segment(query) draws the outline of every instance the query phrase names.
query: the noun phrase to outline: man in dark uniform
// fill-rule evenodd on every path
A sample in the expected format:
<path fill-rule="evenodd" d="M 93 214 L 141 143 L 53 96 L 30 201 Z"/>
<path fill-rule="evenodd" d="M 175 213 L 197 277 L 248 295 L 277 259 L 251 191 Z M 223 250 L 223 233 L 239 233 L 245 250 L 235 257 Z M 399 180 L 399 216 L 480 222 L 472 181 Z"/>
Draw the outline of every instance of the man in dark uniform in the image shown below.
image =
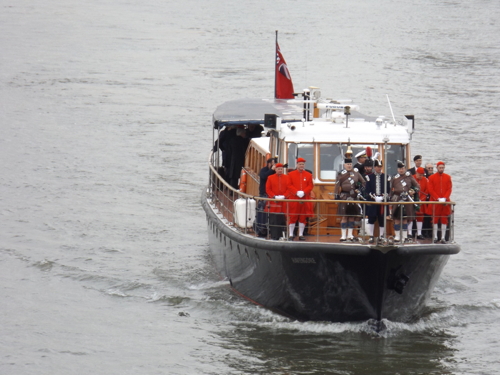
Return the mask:
<path fill-rule="evenodd" d="M 266 186 L 267 180 L 269 176 L 276 173 L 275 170 L 275 163 L 277 162 L 277 158 L 269 158 L 267 161 L 266 166 L 261 169 L 259 175 L 260 180 L 259 187 L 259 196 L 262 197 L 267 197 L 266 190 Z"/>
<path fill-rule="evenodd" d="M 414 167 L 410 168 L 408 171 L 412 176 L 416 174 L 417 169 L 422 166 L 422 156 L 420 155 L 415 155 L 414 159 L 413 157 L 414 163 Z M 425 177 L 429 177 L 429 173 L 426 168 L 425 173 Z"/>
<path fill-rule="evenodd" d="M 334 191 L 336 199 L 343 200 L 358 200 L 359 189 L 365 186 L 366 182 L 360 173 L 354 170 L 352 166 L 352 159 L 346 159 L 344 161 L 344 169 L 340 174 L 337 180 Z M 340 241 L 342 242 L 354 240 L 353 233 L 355 217 L 361 215 L 361 210 L 358 204 L 350 203 L 338 203 L 337 215 L 342 216 L 341 223 L 341 236 Z"/>
<path fill-rule="evenodd" d="M 385 175 L 382 171 L 382 162 L 376 159 L 374 162 L 374 166 L 375 172 L 365 177 L 366 181 L 365 191 L 369 201 L 382 202 L 384 201 L 384 196 L 386 192 L 385 185 L 387 186 L 387 191 L 390 191 L 390 181 L 385 182 Z M 375 222 L 378 221 L 379 227 L 379 237 L 383 237 L 385 232 L 384 221 L 384 206 L 380 205 L 367 205 L 366 214 L 368 217 L 367 232 L 370 237 L 369 239 L 369 243 L 374 243 L 374 232 Z"/>
<path fill-rule="evenodd" d="M 256 232 L 259 237 L 265 237 L 267 234 L 267 230 L 268 214 L 265 209 L 266 205 L 268 201 L 263 200 L 259 200 L 257 208 L 255 228 Z M 275 165 L 277 161 L 277 158 L 269 158 L 267 161 L 266 166 L 261 169 L 259 175 L 260 180 L 259 183 L 259 197 L 268 197 L 266 191 L 266 185 L 268 177 L 276 173 L 275 169 Z"/>
<path fill-rule="evenodd" d="M 418 195 L 414 194 L 420 190 L 419 184 L 406 168 L 403 162 L 399 161 L 397 162 L 398 172 L 391 180 L 391 196 L 390 200 L 393 202 L 406 201 L 411 201 L 410 198 L 418 201 Z M 408 237 L 407 228 L 408 230 L 408 221 L 413 221 L 415 218 L 415 205 L 411 204 L 412 205 L 399 205 L 391 206 L 391 211 L 390 216 L 394 219 L 395 241 L 397 242 L 401 241 L 406 242 Z M 401 232 L 403 236 L 399 236 Z"/>
<path fill-rule="evenodd" d="M 364 164 L 367 158 L 367 156 L 366 151 L 362 151 L 357 154 L 356 155 L 357 163 L 353 166 L 355 172 L 356 170 L 362 175 L 366 174 L 365 173 Z"/>
<path fill-rule="evenodd" d="M 228 126 L 219 133 L 219 138 L 215 142 L 213 149 L 214 152 L 217 152 L 219 148 L 222 153 L 222 170 L 218 171 L 227 182 L 229 182 L 229 178 L 227 176 L 229 166 L 231 157 L 229 149 L 229 143 L 232 139 L 236 137 L 236 126 Z"/>
<path fill-rule="evenodd" d="M 414 163 L 414 166 L 408 170 L 412 176 L 416 174 L 416 169 L 420 167 L 422 163 L 422 156 L 420 155 L 415 155 L 413 159 Z"/>
<path fill-rule="evenodd" d="M 245 155 L 247 147 L 249 143 L 249 139 L 247 137 L 246 130 L 239 127 L 236 131 L 236 136 L 229 141 L 227 149 L 228 156 L 231 160 L 227 160 L 226 169 L 226 175 L 229 179 L 229 184 L 235 189 L 239 189 L 239 179 L 241 174 L 241 170 L 244 165 L 245 159 Z"/>
<path fill-rule="evenodd" d="M 366 179 L 367 176 L 373 173 L 374 162 L 371 158 L 367 158 L 364 163 L 364 172 L 363 177 Z"/>

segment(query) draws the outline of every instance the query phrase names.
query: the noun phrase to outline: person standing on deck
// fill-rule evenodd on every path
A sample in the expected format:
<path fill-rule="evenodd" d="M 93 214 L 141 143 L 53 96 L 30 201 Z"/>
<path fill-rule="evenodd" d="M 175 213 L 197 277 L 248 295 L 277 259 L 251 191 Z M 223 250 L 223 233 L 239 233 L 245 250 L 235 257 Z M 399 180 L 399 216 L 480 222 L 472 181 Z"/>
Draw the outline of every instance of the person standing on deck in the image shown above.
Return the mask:
<path fill-rule="evenodd" d="M 409 171 L 412 176 L 416 174 L 417 173 L 417 169 L 422 166 L 422 156 L 420 155 L 416 155 L 413 160 L 414 160 L 414 167 L 410 168 Z M 425 170 L 425 177 L 428 177 L 429 175 L 427 170 Z"/>
<path fill-rule="evenodd" d="M 391 180 L 391 196 L 390 200 L 393 202 L 410 201 L 410 198 L 415 199 L 415 192 L 418 192 L 420 188 L 418 183 L 411 175 L 409 171 L 406 171 L 406 168 L 403 162 L 399 161 L 397 162 L 398 172 Z M 390 209 L 391 210 L 390 217 L 394 219 L 395 241 L 397 242 L 401 241 L 406 242 L 408 239 L 407 235 L 408 221 L 411 221 L 415 219 L 415 207 L 414 203 L 409 205 L 396 205 L 392 212 L 393 205 Z M 402 236 L 400 236 L 401 232 L 402 228 Z"/>
<path fill-rule="evenodd" d="M 306 224 L 308 218 L 313 216 L 313 211 L 311 202 L 306 201 L 311 199 L 311 193 L 314 187 L 311 173 L 305 170 L 305 164 L 306 160 L 302 158 L 297 158 L 297 166 L 295 170 L 289 173 L 290 181 L 289 189 L 290 193 L 289 199 L 299 199 L 303 201 L 299 202 L 290 202 L 289 227 L 289 239 L 293 241 L 295 225 L 297 219 L 299 222 L 299 240 L 305 240 L 304 231 Z"/>
<path fill-rule="evenodd" d="M 382 202 L 384 201 L 385 189 L 385 175 L 382 171 L 382 161 L 375 159 L 374 162 L 374 166 L 375 172 L 369 175 L 365 176 L 366 182 L 365 192 L 369 201 Z M 383 237 L 385 232 L 384 221 L 384 206 L 380 205 L 366 205 L 366 214 L 368 218 L 368 223 L 366 227 L 369 237 L 369 243 L 374 243 L 375 241 L 374 236 L 375 222 L 378 221 L 379 227 L 379 237 Z M 386 181 L 387 191 L 390 191 L 390 182 Z"/>
<path fill-rule="evenodd" d="M 276 201 L 270 201 L 269 205 L 270 217 L 269 219 L 270 223 L 270 231 L 272 240 L 277 240 L 281 237 L 281 233 L 286 229 L 286 221 L 283 214 L 287 211 L 287 207 L 285 201 L 284 201 L 290 194 L 288 190 L 290 183 L 290 179 L 288 175 L 283 174 L 283 164 L 279 163 L 275 164 L 276 173 L 269 176 L 266 185 L 266 193 L 268 197 L 276 199 Z"/>
<path fill-rule="evenodd" d="M 430 196 L 430 201 L 449 202 L 452 191 L 452 183 L 451 176 L 445 173 L 444 174 L 445 166 L 445 162 L 439 161 L 436 165 L 437 169 L 437 173 L 435 173 L 429 177 L 429 181 L 428 188 Z M 448 217 L 451 212 L 451 207 L 448 205 L 432 205 L 429 210 L 429 211 L 433 213 L 433 233 L 434 243 L 438 242 L 437 236 L 439 220 L 441 222 L 441 243 L 446 243 L 445 236 L 448 223 Z"/>
<path fill-rule="evenodd" d="M 229 179 L 229 184 L 235 189 L 239 189 L 239 180 L 241 173 L 242 167 L 244 166 L 246 150 L 250 141 L 247 136 L 246 130 L 242 128 L 237 128 L 236 133 L 236 137 L 232 138 L 228 143 L 227 150 L 227 157 L 230 159 L 225 162 L 229 164 L 228 165 L 226 171 L 226 175 Z"/>
<path fill-rule="evenodd" d="M 260 180 L 259 187 L 259 196 L 262 197 L 267 197 L 266 190 L 266 186 L 269 175 L 270 176 L 276 173 L 275 169 L 275 165 L 277 161 L 277 158 L 269 158 L 267 161 L 266 166 L 261 169 L 259 175 Z"/>
<path fill-rule="evenodd" d="M 425 169 L 421 167 L 416 169 L 416 173 L 413 177 L 418 181 L 420 187 L 419 194 L 420 201 L 423 202 L 427 201 L 429 196 L 428 189 L 428 180 L 425 176 Z M 424 219 L 424 215 L 427 211 L 428 208 L 427 205 L 421 204 L 419 210 L 416 211 L 417 238 L 417 240 L 423 240 L 424 238 L 422 234 L 423 223 Z M 411 236 L 412 230 L 412 226 L 413 222 L 408 222 L 408 232 Z"/>
<path fill-rule="evenodd" d="M 365 168 L 364 164 L 367 159 L 367 156 L 366 151 L 362 151 L 357 154 L 356 155 L 357 162 L 354 166 L 354 169 L 362 175 L 366 174 L 365 173 Z"/>
<path fill-rule="evenodd" d="M 366 177 L 371 174 L 373 173 L 374 162 L 375 161 L 370 158 L 367 158 L 364 163 L 364 173 L 362 174 L 366 181 Z"/>
<path fill-rule="evenodd" d="M 254 223 L 255 227 L 256 234 L 260 237 L 266 237 L 267 233 L 268 213 L 265 209 L 269 201 L 263 200 L 258 200 L 256 218 Z M 259 196 L 267 199 L 266 186 L 268 177 L 276 173 L 275 170 L 275 163 L 277 162 L 277 158 L 269 158 L 266 163 L 266 166 L 261 169 L 259 175 Z"/>
<path fill-rule="evenodd" d="M 337 180 L 334 190 L 335 198 L 341 200 L 357 200 L 357 197 L 360 192 L 360 188 L 366 184 L 365 180 L 359 172 L 353 169 L 352 163 L 352 159 L 346 158 L 344 161 L 344 169 Z M 342 216 L 341 223 L 341 236 L 340 241 L 342 242 L 354 240 L 353 233 L 355 217 L 361 215 L 361 210 L 358 204 L 350 203 L 338 203 L 337 215 Z"/>
<path fill-rule="evenodd" d="M 226 126 L 220 133 L 218 138 L 215 142 L 213 149 L 213 152 L 217 152 L 220 148 L 222 155 L 222 171 L 220 170 L 222 177 L 229 183 L 228 173 L 228 169 L 230 164 L 231 157 L 229 149 L 229 144 L 231 140 L 236 137 L 236 126 Z"/>
<path fill-rule="evenodd" d="M 434 167 L 432 163 L 427 163 L 425 168 L 426 170 L 426 175 L 427 179 L 430 175 L 434 174 Z"/>

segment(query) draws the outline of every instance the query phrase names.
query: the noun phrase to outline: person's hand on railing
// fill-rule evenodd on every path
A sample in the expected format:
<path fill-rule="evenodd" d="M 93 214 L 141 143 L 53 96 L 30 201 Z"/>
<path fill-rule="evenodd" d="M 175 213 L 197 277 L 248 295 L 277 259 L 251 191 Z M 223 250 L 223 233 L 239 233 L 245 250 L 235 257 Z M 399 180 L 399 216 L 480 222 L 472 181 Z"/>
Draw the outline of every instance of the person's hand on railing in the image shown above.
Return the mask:
<path fill-rule="evenodd" d="M 376 202 L 383 202 L 384 199 L 383 196 L 376 196 L 375 199 Z"/>
<path fill-rule="evenodd" d="M 438 198 L 438 201 L 441 202 L 446 202 L 446 198 Z"/>
<path fill-rule="evenodd" d="M 283 195 L 278 195 L 273 198 L 277 199 L 285 199 L 285 196 Z"/>
<path fill-rule="evenodd" d="M 304 195 L 305 195 L 303 191 L 299 191 L 295 194 L 300 198 L 304 197 Z"/>

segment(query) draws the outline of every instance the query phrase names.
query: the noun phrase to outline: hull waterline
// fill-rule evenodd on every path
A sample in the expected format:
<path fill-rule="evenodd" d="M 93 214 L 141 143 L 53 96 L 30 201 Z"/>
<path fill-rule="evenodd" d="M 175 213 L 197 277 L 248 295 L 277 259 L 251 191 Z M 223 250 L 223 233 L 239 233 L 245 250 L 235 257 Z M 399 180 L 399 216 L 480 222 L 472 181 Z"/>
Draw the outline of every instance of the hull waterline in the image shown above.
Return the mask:
<path fill-rule="evenodd" d="M 202 201 L 207 217 L 210 247 L 217 269 L 223 278 L 227 278 L 238 293 L 254 302 L 286 316 L 303 321 L 331 321 L 335 322 L 375 320 L 410 321 L 422 312 L 441 273 L 451 254 L 457 253 L 460 249 L 455 245 L 416 245 L 400 247 L 379 247 L 356 244 L 337 244 L 272 241 L 243 234 L 230 228 L 212 209 L 209 202 L 203 196 Z"/>

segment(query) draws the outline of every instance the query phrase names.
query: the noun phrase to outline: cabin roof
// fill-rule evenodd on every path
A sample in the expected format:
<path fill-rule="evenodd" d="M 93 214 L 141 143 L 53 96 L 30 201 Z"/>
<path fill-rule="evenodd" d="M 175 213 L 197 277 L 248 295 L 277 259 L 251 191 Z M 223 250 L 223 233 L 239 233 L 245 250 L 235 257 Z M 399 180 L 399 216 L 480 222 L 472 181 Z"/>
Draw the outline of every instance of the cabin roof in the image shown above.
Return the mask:
<path fill-rule="evenodd" d="M 274 114 L 282 118 L 282 122 L 296 121 L 300 121 L 303 116 L 302 106 L 296 103 L 292 103 L 288 100 L 278 99 L 250 99 L 239 99 L 226 102 L 217 107 L 213 115 L 213 124 L 215 128 L 231 125 L 260 124 L 264 124 L 264 114 Z"/>
<path fill-rule="evenodd" d="M 328 121 L 314 121 L 296 124 L 293 131 L 292 126 L 282 125 L 279 136 L 287 142 L 298 142 L 302 143 L 306 142 L 333 143 L 345 142 L 358 143 L 384 143 L 385 139 L 390 143 L 406 144 L 410 142 L 410 137 L 406 127 L 399 125 L 388 124 L 384 123 L 377 125 L 375 121 L 365 121 L 361 118 L 350 118 L 347 128 L 345 122 L 339 123 Z"/>
<path fill-rule="evenodd" d="M 383 143 L 387 139 L 389 143 L 406 144 L 410 142 L 411 136 L 407 127 L 387 120 L 383 116 L 379 118 L 365 115 L 353 109 L 347 120 L 343 109 L 344 105 L 332 102 L 314 101 L 321 108 L 320 117 L 316 117 L 309 121 L 303 121 L 304 113 L 304 104 L 308 101 L 281 99 L 250 99 L 246 98 L 228 101 L 217 107 L 213 115 L 214 128 L 233 125 L 264 124 L 265 114 L 273 114 L 279 116 L 281 123 L 277 124 L 276 130 L 280 138 L 288 142 L 343 143 L 347 142 L 356 143 Z M 327 110 L 332 106 L 336 110 Z M 352 109 L 359 107 L 353 105 Z"/>

